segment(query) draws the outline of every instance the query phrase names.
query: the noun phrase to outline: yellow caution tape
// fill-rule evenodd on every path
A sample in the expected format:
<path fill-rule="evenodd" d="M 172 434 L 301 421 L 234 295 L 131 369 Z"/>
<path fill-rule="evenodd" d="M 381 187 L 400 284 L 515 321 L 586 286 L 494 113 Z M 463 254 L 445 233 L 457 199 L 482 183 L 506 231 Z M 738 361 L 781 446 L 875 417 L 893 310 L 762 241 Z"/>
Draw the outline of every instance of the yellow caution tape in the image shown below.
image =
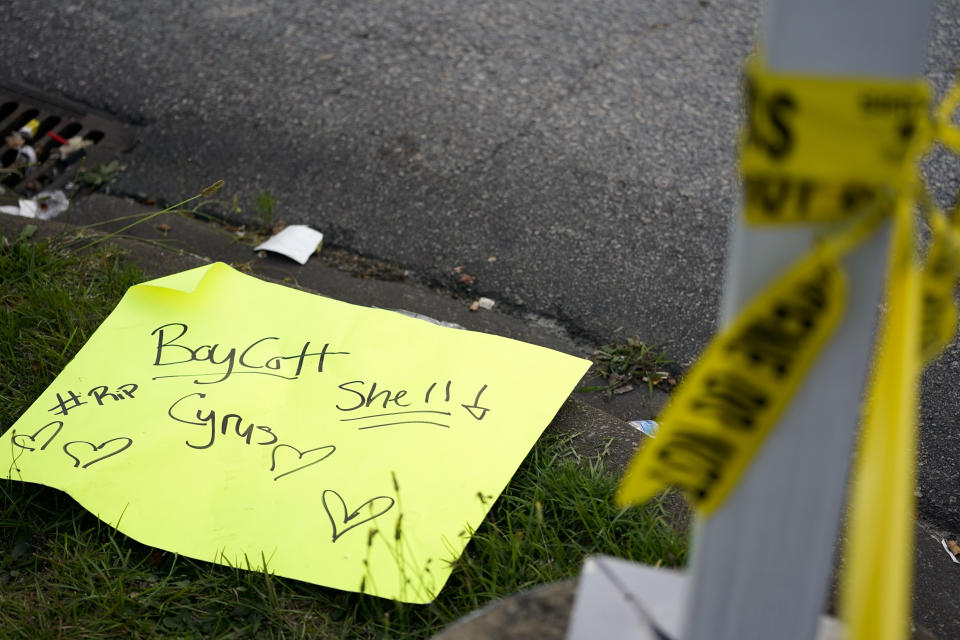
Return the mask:
<path fill-rule="evenodd" d="M 885 312 L 875 360 L 872 383 L 869 388 L 849 504 L 849 523 L 844 552 L 847 562 L 841 577 L 840 608 L 849 640 L 896 640 L 910 636 L 916 458 L 918 387 L 923 363 L 934 358 L 953 340 L 957 324 L 957 309 L 953 293 L 960 276 L 960 202 L 950 221 L 921 193 L 931 227 L 931 240 L 923 267 L 917 264 L 914 245 L 914 201 L 906 192 L 897 204 L 896 227 L 887 278 Z M 960 102 L 960 84 L 951 88 L 935 112 L 932 126 L 938 141 L 960 154 L 960 132 L 951 125 L 951 117 Z"/>
<path fill-rule="evenodd" d="M 842 574 L 841 609 L 849 640 L 890 640 L 908 638 L 912 575 L 917 395 L 917 385 L 921 368 L 920 347 L 921 297 L 920 270 L 914 257 L 912 220 L 913 202 L 905 198 L 899 202 L 887 284 L 886 308 L 875 360 L 874 375 L 867 400 L 849 507 L 850 514 L 845 549 L 846 565 Z"/>
<path fill-rule="evenodd" d="M 958 324 L 958 312 L 954 292 L 960 279 L 960 198 L 956 204 L 950 219 L 933 203 L 925 191 L 920 189 L 920 205 L 928 211 L 927 218 L 931 228 L 931 240 L 923 268 L 921 279 L 922 326 L 921 351 L 923 361 L 927 362 L 933 359 L 952 342 Z M 952 124 L 953 115 L 960 106 L 960 83 L 952 85 L 934 112 L 933 127 L 935 140 L 960 155 L 960 130 Z"/>
<path fill-rule="evenodd" d="M 960 153 L 960 128 L 953 126 L 952 119 L 960 104 L 960 84 L 954 84 L 949 90 L 940 103 L 934 113 L 935 136 L 937 140 L 956 153 Z"/>
<path fill-rule="evenodd" d="M 933 210 L 928 219 L 931 226 L 931 240 L 923 269 L 921 283 L 922 327 L 921 351 L 924 362 L 934 358 L 951 342 L 956 331 L 957 321 L 957 309 L 953 294 L 960 271 L 960 231 L 948 221 L 945 215 L 939 210 Z"/>
<path fill-rule="evenodd" d="M 893 196 L 914 183 L 918 154 L 930 143 L 934 129 L 928 115 L 929 91 L 924 81 L 884 81 L 763 73 L 756 62 L 749 64 L 746 76 L 747 123 L 741 141 L 741 165 L 745 194 L 745 220 L 751 224 L 814 222 L 844 219 L 881 198 Z"/>
<path fill-rule="evenodd" d="M 746 85 L 748 117 L 741 144 L 745 220 L 752 225 L 831 222 L 831 233 L 762 291 L 711 342 L 659 418 L 658 437 L 646 443 L 629 466 L 615 497 L 620 505 L 643 502 L 669 485 L 682 487 L 702 516 L 723 504 L 796 391 L 842 317 L 846 297 L 845 276 L 838 260 L 865 240 L 881 220 L 893 213 L 896 219 L 885 295 L 886 305 L 865 412 L 851 505 L 843 602 L 844 616 L 851 640 L 903 638 L 908 630 L 912 560 L 912 530 L 915 471 L 917 386 L 922 363 L 935 357 L 954 338 L 958 314 L 953 294 L 960 276 L 960 204 L 950 220 L 923 197 L 918 165 L 920 155 L 935 141 L 960 154 L 960 131 L 951 121 L 960 100 L 960 85 L 952 87 L 932 115 L 928 109 L 930 94 L 924 80 L 896 81 L 815 77 L 765 72 L 757 62 L 749 64 Z M 917 264 L 912 218 L 918 194 L 929 213 L 931 239 L 924 266 Z"/>
<path fill-rule="evenodd" d="M 646 443 L 629 466 L 615 499 L 622 505 L 643 502 L 670 485 L 684 489 L 700 513 L 709 513 L 724 501 L 785 408 L 844 313 L 846 298 L 846 277 L 839 265 L 839 258 L 863 241 L 882 219 L 882 212 L 873 212 L 844 233 L 826 238 L 814 251 L 798 261 L 741 311 L 734 321 L 713 339 L 659 418 L 658 437 Z"/>

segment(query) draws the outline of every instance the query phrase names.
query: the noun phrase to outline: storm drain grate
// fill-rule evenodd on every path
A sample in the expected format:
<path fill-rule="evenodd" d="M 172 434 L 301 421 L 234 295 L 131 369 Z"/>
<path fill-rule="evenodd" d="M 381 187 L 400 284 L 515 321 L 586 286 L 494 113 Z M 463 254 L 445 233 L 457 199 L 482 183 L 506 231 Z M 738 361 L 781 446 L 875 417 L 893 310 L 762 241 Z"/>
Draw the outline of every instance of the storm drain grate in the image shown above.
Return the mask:
<path fill-rule="evenodd" d="M 62 189 L 72 179 L 78 166 L 93 168 L 117 158 L 132 147 L 135 139 L 134 127 L 121 123 L 107 114 L 66 99 L 50 96 L 24 85 L 6 83 L 0 85 L 0 172 L 0 181 L 5 191 L 22 196 L 28 196 L 44 190 Z M 36 162 L 29 162 L 19 150 L 8 143 L 8 137 L 33 121 L 37 129 L 28 142 L 36 152 Z M 62 151 L 78 147 L 72 154 Z M 67 142 L 75 138 L 73 146 Z"/>

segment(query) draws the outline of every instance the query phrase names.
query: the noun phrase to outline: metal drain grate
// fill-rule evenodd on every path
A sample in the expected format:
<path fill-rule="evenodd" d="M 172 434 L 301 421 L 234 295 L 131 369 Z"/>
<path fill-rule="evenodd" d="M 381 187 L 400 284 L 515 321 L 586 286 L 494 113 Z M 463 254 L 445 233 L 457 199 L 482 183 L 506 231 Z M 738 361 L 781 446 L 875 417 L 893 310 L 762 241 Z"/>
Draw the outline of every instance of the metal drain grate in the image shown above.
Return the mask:
<path fill-rule="evenodd" d="M 133 127 L 119 122 L 107 114 L 66 99 L 50 96 L 24 85 L 5 83 L 0 86 L 0 181 L 5 191 L 22 196 L 35 194 L 40 191 L 63 188 L 72 178 L 81 161 L 90 169 L 117 158 L 132 147 L 135 137 Z M 37 130 L 29 142 L 36 153 L 36 163 L 26 167 L 17 160 L 18 150 L 6 144 L 6 138 L 34 120 L 38 123 Z M 75 137 L 88 141 L 89 145 L 65 157 L 58 151 L 66 141 Z"/>

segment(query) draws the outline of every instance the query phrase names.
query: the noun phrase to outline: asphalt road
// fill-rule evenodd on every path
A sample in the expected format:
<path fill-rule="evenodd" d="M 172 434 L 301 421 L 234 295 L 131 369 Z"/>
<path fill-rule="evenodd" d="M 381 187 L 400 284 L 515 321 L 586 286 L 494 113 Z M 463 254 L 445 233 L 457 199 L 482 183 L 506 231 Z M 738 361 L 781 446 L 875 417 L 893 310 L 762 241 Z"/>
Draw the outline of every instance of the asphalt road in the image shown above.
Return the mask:
<path fill-rule="evenodd" d="M 0 26 L 0 76 L 96 106 L 138 126 L 140 140 L 115 188 L 172 202 L 222 178 L 241 203 L 266 188 L 280 200 L 277 215 L 288 223 L 307 223 L 326 233 L 326 242 L 405 266 L 426 282 L 454 287 L 456 265 L 475 277 L 474 291 L 520 311 L 554 318 L 575 334 L 597 343 L 634 336 L 664 345 L 681 365 L 692 361 L 714 330 L 721 288 L 727 223 L 736 205 L 734 154 L 739 112 L 739 67 L 753 42 L 760 10 L 756 1 L 625 0 L 391 1 L 64 2 L 8 0 Z M 960 467 L 955 463 L 960 437 L 960 351 L 954 346 L 927 374 L 924 385 L 920 504 L 925 516 L 939 526 L 960 533 Z M 941 91 L 960 58 L 960 0 L 939 3 L 927 74 Z M 960 162 L 941 153 L 927 162 L 934 193 L 947 202 L 960 186 Z"/>

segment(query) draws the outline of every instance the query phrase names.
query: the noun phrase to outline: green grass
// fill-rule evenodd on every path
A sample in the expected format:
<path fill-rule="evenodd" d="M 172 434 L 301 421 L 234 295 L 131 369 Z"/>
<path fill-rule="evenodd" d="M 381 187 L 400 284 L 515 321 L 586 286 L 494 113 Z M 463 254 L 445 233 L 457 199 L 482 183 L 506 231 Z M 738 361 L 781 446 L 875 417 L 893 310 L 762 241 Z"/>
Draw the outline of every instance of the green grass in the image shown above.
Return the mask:
<path fill-rule="evenodd" d="M 116 249 L 104 248 L 80 256 L 70 250 L 69 240 L 31 242 L 25 239 L 0 239 L 0 371 L 4 372 L 0 379 L 0 424 L 5 430 L 47 386 L 69 361 L 120 299 L 126 288 L 142 280 L 142 274 L 125 263 Z"/>
<path fill-rule="evenodd" d="M 665 350 L 659 347 L 649 345 L 637 338 L 629 338 L 626 343 L 612 343 L 603 345 L 595 351 L 592 357 L 593 363 L 590 373 L 600 376 L 606 384 L 585 387 L 578 390 L 582 392 L 601 391 L 608 399 L 614 394 L 631 390 L 636 386 L 647 386 L 651 395 L 654 387 L 666 380 L 676 383 L 663 368 L 672 361 L 667 358 Z"/>
<path fill-rule="evenodd" d="M 277 199 L 269 189 L 263 189 L 256 194 L 253 199 L 253 209 L 258 213 L 260 227 L 265 233 L 270 234 L 275 222 L 274 215 L 277 203 Z"/>
<path fill-rule="evenodd" d="M 606 472 L 599 459 L 585 459 L 574 454 L 567 439 L 543 439 L 532 450 L 467 547 L 438 599 L 430 605 L 406 605 L 355 593 L 347 593 L 265 574 L 200 562 L 139 544 L 96 519 L 62 492 L 31 484 L 0 480 L 0 634 L 5 638 L 115 638 L 192 637 L 215 638 L 427 638 L 445 625 L 492 600 L 535 585 L 577 575 L 585 555 L 602 552 L 649 563 L 682 564 L 685 557 L 685 537 L 672 528 L 659 502 L 642 509 L 617 510 L 610 500 L 618 479 Z M 62 369 L 130 286 L 144 279 L 117 250 L 102 246 L 78 253 L 68 250 L 66 242 L 0 239 L 0 400 L 0 430 L 5 431 Z"/>
<path fill-rule="evenodd" d="M 118 160 L 113 160 L 108 163 L 89 168 L 83 165 L 78 167 L 74 179 L 74 183 L 79 186 L 89 187 L 92 189 L 98 189 L 116 179 L 124 170 L 125 166 L 120 164 Z"/>

